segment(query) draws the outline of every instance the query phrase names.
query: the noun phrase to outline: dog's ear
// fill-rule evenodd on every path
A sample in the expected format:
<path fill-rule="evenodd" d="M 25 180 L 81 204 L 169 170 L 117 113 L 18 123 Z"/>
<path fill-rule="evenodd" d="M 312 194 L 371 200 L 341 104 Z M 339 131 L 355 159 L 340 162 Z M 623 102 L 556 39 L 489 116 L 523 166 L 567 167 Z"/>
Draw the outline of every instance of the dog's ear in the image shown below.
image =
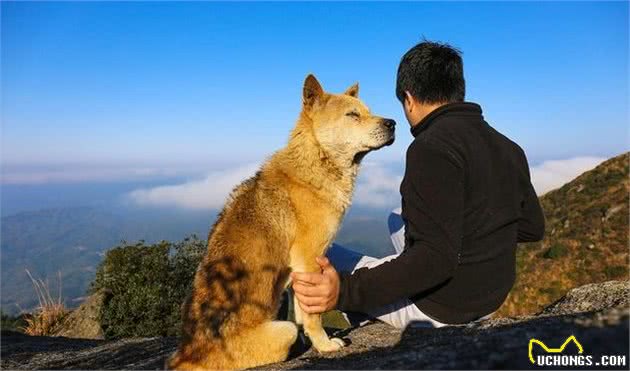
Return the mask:
<path fill-rule="evenodd" d="M 358 82 L 357 82 L 346 90 L 343 94 L 348 95 L 356 98 L 357 97 L 358 97 L 359 90 L 359 86 Z"/>
<path fill-rule="evenodd" d="M 303 88 L 303 103 L 305 107 L 311 107 L 316 102 L 323 96 L 324 92 L 322 87 L 314 75 L 310 74 L 306 77 Z"/>

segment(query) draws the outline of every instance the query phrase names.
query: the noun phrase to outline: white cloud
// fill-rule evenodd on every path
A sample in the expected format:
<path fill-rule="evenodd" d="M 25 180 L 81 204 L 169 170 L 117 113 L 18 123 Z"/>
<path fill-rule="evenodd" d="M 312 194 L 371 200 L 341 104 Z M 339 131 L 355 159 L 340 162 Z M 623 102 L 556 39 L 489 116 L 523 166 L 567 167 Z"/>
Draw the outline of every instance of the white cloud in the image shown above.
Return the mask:
<path fill-rule="evenodd" d="M 368 162 L 363 164 L 356 185 L 353 203 L 361 206 L 378 207 L 389 207 L 394 208 L 400 206 L 400 199 L 399 188 L 403 176 L 388 168 L 385 164 L 379 163 Z"/>
<path fill-rule="evenodd" d="M 95 182 L 124 181 L 153 179 L 178 176 L 190 176 L 194 174 L 204 174 L 208 166 L 189 164 L 166 164 L 154 165 L 132 164 L 98 164 L 83 164 L 26 165 L 11 165 L 3 164 L 0 168 L 0 183 L 17 185 Z"/>
<path fill-rule="evenodd" d="M 558 188 L 567 183 L 586 171 L 592 169 L 607 159 L 599 157 L 577 157 L 562 160 L 552 160 L 546 161 L 536 166 L 530 167 L 532 183 L 538 195 L 541 195 L 551 190 Z"/>
<path fill-rule="evenodd" d="M 125 180 L 150 177 L 155 176 L 164 176 L 173 175 L 173 172 L 148 167 L 110 168 L 96 167 L 86 169 L 82 168 L 60 169 L 28 170 L 3 170 L 2 175 L 2 184 L 35 184 L 58 183 L 68 183 L 98 181 L 106 181 Z"/>
<path fill-rule="evenodd" d="M 355 192 L 354 203 L 365 206 L 380 207 L 398 207 L 400 202 L 399 188 L 402 176 L 390 170 L 382 164 L 372 163 L 364 167 L 361 171 Z M 566 159 L 546 161 L 536 166 L 530 167 L 532 183 L 539 196 L 549 191 L 560 187 L 585 172 L 592 169 L 605 160 L 606 158 L 590 156 L 584 156 Z"/>
<path fill-rule="evenodd" d="M 180 184 L 135 190 L 127 195 L 135 203 L 140 205 L 173 206 L 196 209 L 217 209 L 222 207 L 230 191 L 241 182 L 255 173 L 259 166 L 255 164 L 250 164 L 232 169 L 212 172 L 202 179 Z M 400 207 L 400 200 L 399 187 L 402 180 L 402 174 L 386 164 L 377 162 L 365 162 L 362 166 L 356 185 L 353 204 L 370 207 Z M 539 196 L 550 190 L 557 188 L 570 181 L 582 173 L 594 167 L 606 159 L 598 157 L 577 157 L 569 159 L 546 161 L 530 169 L 533 184 Z"/>
<path fill-rule="evenodd" d="M 194 209 L 217 209 L 222 207 L 232 189 L 244 180 L 253 175 L 260 166 L 257 164 L 250 164 L 232 169 L 212 172 L 202 179 L 174 185 L 160 186 L 152 188 L 135 190 L 127 194 L 128 199 L 139 205 L 154 206 L 173 206 Z M 387 169 L 383 164 L 375 163 L 364 163 L 361 169 L 355 192 L 354 203 L 373 207 L 390 206 L 394 207 L 400 203 L 398 188 L 403 177 Z"/>
<path fill-rule="evenodd" d="M 193 209 L 217 209 L 222 207 L 225 202 L 227 197 L 234 187 L 249 177 L 254 175 L 259 166 L 256 163 L 222 171 L 216 171 L 209 174 L 203 179 L 175 185 L 162 186 L 146 189 L 141 189 L 130 192 L 127 196 L 135 203 L 141 205 L 164 206 L 174 206 Z"/>

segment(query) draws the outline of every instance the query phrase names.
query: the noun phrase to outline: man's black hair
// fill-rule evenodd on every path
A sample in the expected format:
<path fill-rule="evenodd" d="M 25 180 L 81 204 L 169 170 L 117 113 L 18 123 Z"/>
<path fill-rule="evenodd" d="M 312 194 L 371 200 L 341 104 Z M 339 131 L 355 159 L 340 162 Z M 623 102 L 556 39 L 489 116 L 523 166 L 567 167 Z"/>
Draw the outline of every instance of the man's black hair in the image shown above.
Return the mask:
<path fill-rule="evenodd" d="M 460 51 L 448 44 L 424 40 L 409 50 L 402 58 L 398 70 L 397 77 L 396 94 L 399 100 L 404 103 L 405 91 L 409 91 L 412 96 L 422 103 L 447 103 L 463 101 L 465 96 L 465 84 L 463 72 L 463 64 Z"/>

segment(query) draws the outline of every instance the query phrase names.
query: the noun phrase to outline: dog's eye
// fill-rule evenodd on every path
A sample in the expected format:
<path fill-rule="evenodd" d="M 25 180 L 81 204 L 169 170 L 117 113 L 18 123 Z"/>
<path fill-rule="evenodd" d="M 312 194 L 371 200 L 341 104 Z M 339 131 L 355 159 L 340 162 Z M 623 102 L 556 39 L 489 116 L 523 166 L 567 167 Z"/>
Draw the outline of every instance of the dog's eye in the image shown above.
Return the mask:
<path fill-rule="evenodd" d="M 356 111 L 351 111 L 346 113 L 346 116 L 349 116 L 355 118 L 359 118 L 360 116 L 358 112 Z"/>

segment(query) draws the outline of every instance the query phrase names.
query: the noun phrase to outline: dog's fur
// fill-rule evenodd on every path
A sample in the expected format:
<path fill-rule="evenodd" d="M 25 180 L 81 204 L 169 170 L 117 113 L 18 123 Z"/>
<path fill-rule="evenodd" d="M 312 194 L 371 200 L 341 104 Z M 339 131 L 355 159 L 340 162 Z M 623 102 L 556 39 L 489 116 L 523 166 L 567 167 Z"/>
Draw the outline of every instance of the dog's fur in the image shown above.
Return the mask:
<path fill-rule="evenodd" d="M 353 85 L 342 95 L 327 94 L 313 75 L 309 75 L 304 82 L 302 111 L 286 147 L 278 151 L 264 164 L 256 175 L 235 188 L 209 235 L 207 253 L 197 270 L 193 285 L 193 292 L 183 307 L 183 338 L 178 350 L 168 361 L 168 367 L 176 369 L 241 369 L 285 360 L 297 334 L 297 327 L 292 322 L 274 321 L 282 292 L 289 284 L 289 271 L 308 272 L 320 271 L 314 258 L 324 253 L 333 240 L 345 212 L 349 206 L 360 161 L 367 152 L 392 143 L 394 138 L 393 121 L 374 116 L 358 98 L 358 84 Z M 295 301 L 296 321 L 304 325 L 304 330 L 319 352 L 337 351 L 344 343 L 339 339 L 329 339 L 322 327 L 321 316 L 304 313 Z"/>

